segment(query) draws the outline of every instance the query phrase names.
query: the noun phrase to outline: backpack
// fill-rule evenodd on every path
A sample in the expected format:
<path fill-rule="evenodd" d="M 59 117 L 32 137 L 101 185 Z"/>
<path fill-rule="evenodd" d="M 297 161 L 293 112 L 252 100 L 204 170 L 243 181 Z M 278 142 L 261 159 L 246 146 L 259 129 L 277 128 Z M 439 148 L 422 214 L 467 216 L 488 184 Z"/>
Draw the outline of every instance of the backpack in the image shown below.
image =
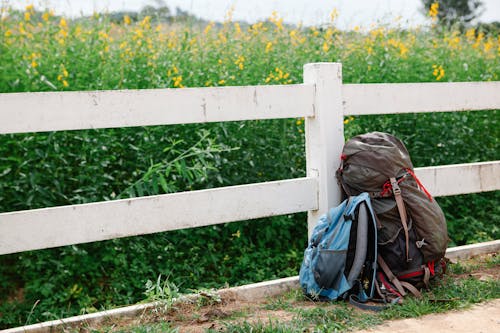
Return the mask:
<path fill-rule="evenodd" d="M 377 241 L 375 219 L 369 196 L 366 192 L 344 200 L 339 206 L 332 208 L 320 218 L 313 230 L 307 247 L 304 252 L 304 256 L 299 275 L 299 282 L 306 296 L 313 300 L 335 300 L 352 296 L 353 301 L 363 302 L 373 297 L 375 285 L 377 258 Z"/>
<path fill-rule="evenodd" d="M 373 132 L 353 137 L 345 143 L 341 158 L 341 164 L 336 173 L 338 181 L 346 197 L 366 192 L 370 196 L 377 223 L 378 256 L 379 272 L 377 273 L 378 285 L 389 294 L 399 297 L 405 296 L 405 288 L 418 296 L 418 288 L 429 287 L 430 280 L 440 275 L 445 270 L 444 257 L 448 243 L 446 220 L 440 207 L 417 178 L 408 152 L 401 140 L 387 133 Z"/>

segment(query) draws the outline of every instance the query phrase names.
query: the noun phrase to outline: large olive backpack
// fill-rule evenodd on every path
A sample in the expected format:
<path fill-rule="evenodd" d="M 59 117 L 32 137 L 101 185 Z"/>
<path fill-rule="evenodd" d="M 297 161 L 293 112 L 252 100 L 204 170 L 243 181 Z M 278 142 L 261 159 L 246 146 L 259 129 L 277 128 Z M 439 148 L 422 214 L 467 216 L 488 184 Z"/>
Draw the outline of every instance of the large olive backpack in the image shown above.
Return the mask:
<path fill-rule="evenodd" d="M 390 134 L 378 132 L 373 132 L 356 136 L 347 141 L 344 146 L 339 169 L 337 171 L 337 178 L 343 190 L 347 196 L 357 195 L 363 192 L 369 193 L 376 216 L 378 233 L 379 272 L 382 289 L 394 290 L 397 295 L 404 296 L 404 289 L 411 290 L 426 286 L 432 278 L 439 275 L 443 269 L 443 260 L 449 239 L 444 215 L 440 207 L 416 177 L 408 151 L 402 141 Z"/>

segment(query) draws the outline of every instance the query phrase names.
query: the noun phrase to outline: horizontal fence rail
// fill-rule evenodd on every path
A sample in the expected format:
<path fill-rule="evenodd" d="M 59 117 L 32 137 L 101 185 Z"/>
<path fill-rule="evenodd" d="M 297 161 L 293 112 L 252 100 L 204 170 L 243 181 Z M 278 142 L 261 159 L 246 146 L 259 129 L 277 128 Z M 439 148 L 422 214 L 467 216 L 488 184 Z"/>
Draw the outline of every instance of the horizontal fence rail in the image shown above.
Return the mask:
<path fill-rule="evenodd" d="M 0 94 L 0 134 L 51 131 L 125 127 L 230 121 L 303 117 L 313 116 L 314 85 L 297 84 L 297 85 L 253 86 L 169 89 L 122 90 L 104 91 L 17 93 L 8 93 Z"/>
<path fill-rule="evenodd" d="M 424 112 L 443 112 L 477 110 L 485 110 L 500 109 L 500 82 L 463 82 L 441 83 L 402 83 L 380 84 L 343 84 L 342 89 L 344 115 L 371 115 Z"/>
<path fill-rule="evenodd" d="M 477 163 L 448 165 L 432 167 L 415 168 L 415 173 L 419 179 L 433 196 L 446 196 L 466 194 L 497 190 L 500 189 L 500 161 L 490 161 Z"/>
<path fill-rule="evenodd" d="M 337 203 L 340 193 L 334 177 L 343 143 L 343 116 L 419 112 L 500 109 L 500 82 L 381 84 L 342 84 L 341 64 L 306 64 L 304 68 L 304 84 L 290 85 L 170 89 L 0 94 L 0 134 L 158 125 L 305 117 L 307 177 L 295 179 L 95 203 L 4 213 L 0 213 L 0 255 L 5 254 L 172 230 L 189 228 L 298 212 L 309 211 L 308 223 L 310 232 L 318 216 Z M 433 196 L 444 196 L 496 190 L 500 189 L 500 161 L 417 168 L 415 173 Z"/>
<path fill-rule="evenodd" d="M 295 213 L 317 209 L 317 180 L 313 178 L 300 178 L 296 179 L 178 193 L 86 204 L 39 209 L 0 214 L 0 255 L 10 253 L 68 245 L 188 228 L 198 227 L 263 217 Z"/>
<path fill-rule="evenodd" d="M 294 213 L 317 209 L 317 181 L 314 177 L 220 188 L 87 204 L 40 209 L 0 214 L 0 255 L 30 250 L 97 241 L 144 234 L 218 224 L 262 217 Z M 416 175 L 432 195 L 437 197 L 496 190 L 500 188 L 500 161 L 416 168 Z"/>

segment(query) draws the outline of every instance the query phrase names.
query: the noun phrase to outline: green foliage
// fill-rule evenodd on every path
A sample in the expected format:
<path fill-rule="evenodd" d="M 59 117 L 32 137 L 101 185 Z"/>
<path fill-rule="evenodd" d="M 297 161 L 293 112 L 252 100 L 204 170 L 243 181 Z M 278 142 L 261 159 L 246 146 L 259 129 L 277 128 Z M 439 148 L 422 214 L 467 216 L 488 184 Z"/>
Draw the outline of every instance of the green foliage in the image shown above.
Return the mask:
<path fill-rule="evenodd" d="M 152 302 L 156 301 L 162 303 L 164 310 L 171 309 L 174 303 L 180 296 L 178 287 L 174 284 L 169 281 L 168 277 L 162 281 L 162 275 L 160 274 L 157 279 L 156 283 L 148 279 L 145 286 L 146 289 L 144 294 L 146 296 L 145 300 Z"/>
<path fill-rule="evenodd" d="M 302 328 L 298 327 L 293 324 L 287 323 L 282 323 L 278 321 L 270 320 L 266 322 L 251 323 L 247 322 L 240 324 L 235 324 L 227 323 L 223 329 L 223 332 L 234 333 L 245 333 L 249 332 L 262 333 L 299 333 L 304 332 Z M 207 332 L 221 332 L 218 330 L 208 329 Z"/>
<path fill-rule="evenodd" d="M 222 331 L 229 332 L 324 332 L 345 332 L 358 329 L 368 329 L 381 324 L 385 321 L 406 318 L 414 318 L 433 313 L 442 313 L 447 311 L 467 308 L 471 305 L 500 297 L 500 282 L 496 279 L 478 279 L 471 276 L 461 277 L 446 275 L 444 279 L 434 286 L 432 292 L 424 293 L 423 299 L 417 299 L 410 296 L 405 298 L 402 305 L 389 305 L 380 312 L 360 311 L 344 302 L 318 302 L 312 307 L 301 306 L 302 298 L 296 293 L 295 300 L 291 299 L 286 295 L 265 308 L 270 309 L 281 309 L 295 314 L 291 321 L 283 322 L 271 319 L 267 322 L 250 323 L 246 321 L 242 323 L 235 322 L 227 323 Z M 450 269 L 454 274 L 468 272 L 498 264 L 498 258 L 493 257 L 484 263 L 479 263 L 474 267 L 452 264 Z"/>
<path fill-rule="evenodd" d="M 110 327 L 108 330 L 98 331 L 97 332 L 92 330 L 90 332 L 100 333 L 105 332 L 122 333 L 120 332 L 127 333 L 178 333 L 180 329 L 172 328 L 170 324 L 162 322 L 163 323 L 156 323 L 147 325 L 143 325 L 132 328 L 132 329 L 128 328 L 125 330 L 121 329 L 117 329 L 114 327 Z"/>
<path fill-rule="evenodd" d="M 456 81 L 477 81 L 498 80 L 500 65 L 498 35 L 473 31 L 464 33 L 448 30 L 401 30 L 379 26 L 368 31 L 340 32 L 333 24 L 319 28 L 284 27 L 278 15 L 247 28 L 228 21 L 218 28 L 212 25 L 200 29 L 181 25 L 157 25 L 145 16 L 136 21 L 115 23 L 105 14 L 73 22 L 28 8 L 23 12 L 9 11 L 0 22 L 0 92 L 152 88 L 301 83 L 303 64 L 318 61 L 342 61 L 345 83 Z M 303 118 L 206 124 L 0 135 L 0 212 L 66 205 L 299 177 L 305 176 L 304 131 Z M 181 291 L 234 285 L 296 275 L 307 240 L 305 213 L 263 219 L 1 256 L 0 261 L 0 328 L 50 320 L 136 302 L 143 300 L 145 282 L 164 275 Z M 398 136 L 406 143 L 416 166 L 500 160 L 498 111 L 351 117 L 345 120 L 346 137 L 373 130 L 386 131 Z M 450 236 L 456 245 L 499 238 L 499 194 L 495 192 L 439 199 L 448 219 Z M 148 296 L 155 297 L 164 286 L 160 283 L 149 287 L 162 287 Z"/>

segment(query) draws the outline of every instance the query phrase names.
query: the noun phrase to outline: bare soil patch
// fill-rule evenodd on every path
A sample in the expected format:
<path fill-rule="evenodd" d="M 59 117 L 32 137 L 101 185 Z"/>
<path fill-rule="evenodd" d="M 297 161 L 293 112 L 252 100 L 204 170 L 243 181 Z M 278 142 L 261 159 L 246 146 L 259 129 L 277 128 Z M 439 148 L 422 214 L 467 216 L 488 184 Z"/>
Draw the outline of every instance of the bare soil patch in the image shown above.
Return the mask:
<path fill-rule="evenodd" d="M 224 298 L 213 297 L 209 295 L 189 302 L 177 303 L 172 306 L 145 310 L 141 315 L 133 319 L 122 318 L 108 319 L 98 326 L 88 327 L 81 327 L 79 331 L 94 330 L 110 332 L 120 330 L 128 330 L 131 326 L 147 325 L 155 323 L 166 323 L 182 332 L 204 332 L 208 329 L 223 330 L 229 324 L 247 323 L 290 322 L 297 316 L 297 309 L 301 308 L 305 309 L 320 306 L 316 303 L 302 300 L 298 291 L 295 295 L 283 295 L 279 297 L 258 302 L 253 302 L 237 300 L 228 296 Z M 447 332 L 447 327 L 456 327 L 455 323 L 469 322 L 468 332 L 477 332 L 471 329 L 480 321 L 489 323 L 488 330 L 483 332 L 500 332 L 500 302 L 500 298 L 484 305 L 480 305 L 466 311 L 432 315 L 406 321 L 396 320 L 393 332 L 412 332 L 414 327 L 424 327 L 421 321 L 429 321 L 430 325 L 427 329 L 431 332 Z M 469 272 L 451 275 L 454 278 L 462 278 L 473 277 L 480 280 L 500 278 L 500 265 L 491 266 L 484 263 L 493 255 L 474 258 L 460 263 L 465 267 L 473 267 Z M 384 332 L 392 322 L 384 324 L 381 331 L 361 331 L 364 332 Z M 337 306 L 333 303 L 324 304 L 320 305 L 326 309 Z M 448 315 L 459 316 L 452 320 L 444 320 Z M 485 318 L 481 317 L 481 309 L 490 309 L 484 312 Z M 496 315 L 492 321 L 489 316 Z M 398 325 L 403 325 L 399 331 Z M 402 321 L 406 324 L 397 324 Z"/>

